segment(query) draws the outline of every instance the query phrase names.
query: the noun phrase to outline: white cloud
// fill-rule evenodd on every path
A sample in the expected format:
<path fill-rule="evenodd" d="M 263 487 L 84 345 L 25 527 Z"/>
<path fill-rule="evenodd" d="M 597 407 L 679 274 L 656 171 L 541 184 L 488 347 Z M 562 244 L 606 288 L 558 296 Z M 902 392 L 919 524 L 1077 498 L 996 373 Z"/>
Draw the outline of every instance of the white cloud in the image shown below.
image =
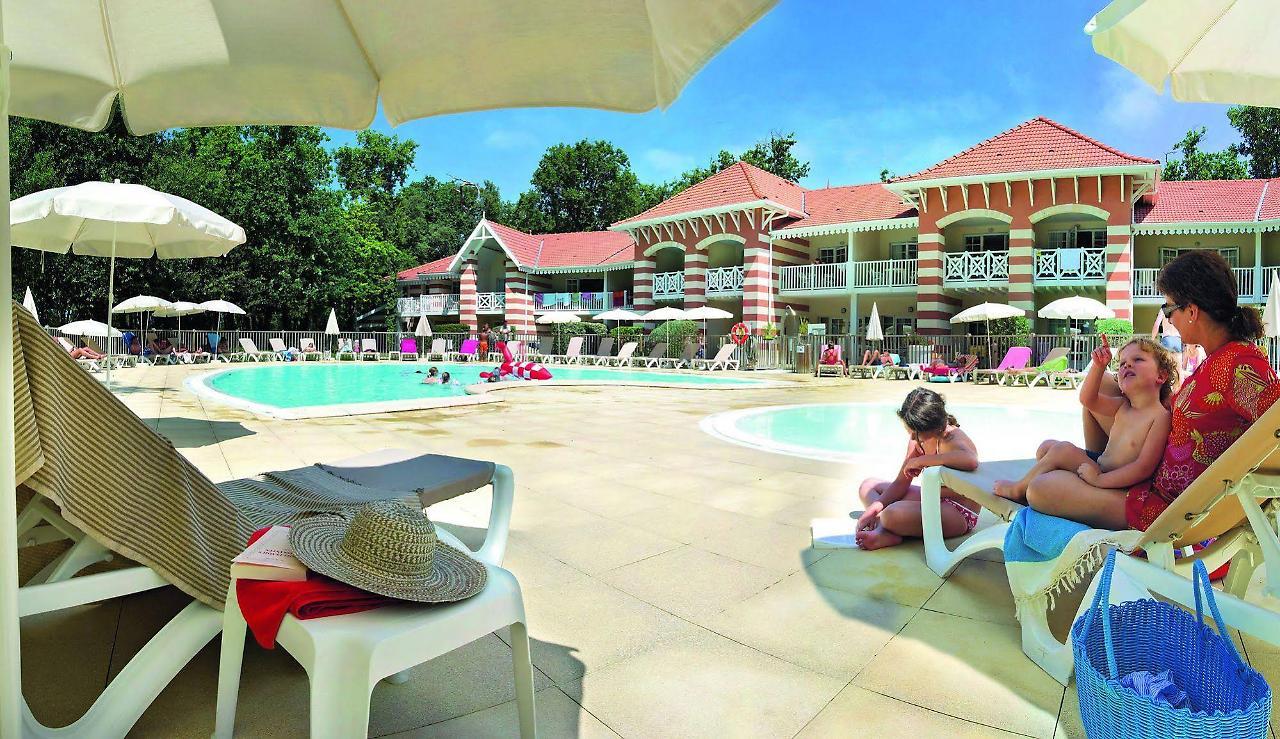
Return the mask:
<path fill-rule="evenodd" d="M 665 178 L 676 177 L 694 166 L 695 162 L 694 158 L 690 155 L 663 148 L 656 147 L 647 149 L 642 154 L 643 160 L 654 172 L 658 177 Z"/>
<path fill-rule="evenodd" d="M 1104 120 L 1119 128 L 1131 131 L 1149 130 L 1154 122 L 1159 119 L 1161 108 L 1170 100 L 1159 95 L 1134 74 L 1120 67 L 1113 67 L 1108 69 L 1104 75 L 1102 85 L 1104 93 L 1101 98 L 1108 102 L 1103 109 Z"/>
<path fill-rule="evenodd" d="M 502 129 L 494 129 L 488 133 L 483 142 L 486 147 L 494 149 L 507 150 L 535 147 L 538 143 L 536 137 L 524 130 Z"/>

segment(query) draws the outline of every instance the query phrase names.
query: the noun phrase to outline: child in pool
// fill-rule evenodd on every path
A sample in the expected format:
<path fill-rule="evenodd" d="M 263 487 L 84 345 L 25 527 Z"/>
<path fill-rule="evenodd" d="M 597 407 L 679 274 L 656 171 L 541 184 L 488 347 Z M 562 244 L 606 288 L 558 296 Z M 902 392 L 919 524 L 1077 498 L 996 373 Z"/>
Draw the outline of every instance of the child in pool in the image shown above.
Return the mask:
<path fill-rule="evenodd" d="M 450 385 L 454 384 L 451 377 L 450 373 L 446 372 L 443 372 L 440 377 L 440 384 L 445 385 Z"/>
<path fill-rule="evenodd" d="M 948 413 L 942 396 L 926 388 L 917 388 L 909 393 L 897 413 L 910 437 L 907 454 L 897 476 L 892 481 L 869 477 L 860 485 L 859 495 L 866 507 L 858 517 L 855 538 L 859 546 L 868 550 L 897 545 L 906 537 L 920 537 L 923 533 L 919 486 L 912 483 L 926 466 L 945 466 L 962 470 L 975 470 L 979 463 L 974 442 L 960 429 L 957 420 Z M 972 530 L 976 524 L 978 505 L 944 487 L 941 514 L 943 534 L 948 537 L 960 535 Z"/>
<path fill-rule="evenodd" d="M 1160 463 L 1171 429 L 1171 414 L 1165 406 L 1179 373 L 1173 354 L 1154 340 L 1146 337 L 1135 338 L 1120 349 L 1117 382 L 1122 395 L 1118 397 L 1099 393 L 1101 381 L 1112 358 L 1107 336 L 1103 335 L 1101 345 L 1093 352 L 1091 365 L 1080 392 L 1081 403 L 1095 415 L 1114 417 L 1105 451 L 1098 452 L 1082 449 L 1069 442 L 1048 440 L 1041 444 L 1037 452 L 1038 461 L 1022 479 L 1015 481 L 996 481 L 993 491 L 996 495 L 1025 503 L 1027 487 L 1036 476 L 1054 470 L 1074 471 L 1089 485 L 1121 492 L 1151 477 Z"/>
<path fill-rule="evenodd" d="M 504 379 L 501 374 L 501 367 L 494 367 L 492 371 L 489 373 L 486 381 L 490 383 L 496 383 L 500 382 Z"/>
<path fill-rule="evenodd" d="M 441 384 L 441 379 L 438 374 L 439 370 L 436 366 L 430 367 L 423 380 L 423 384 Z"/>

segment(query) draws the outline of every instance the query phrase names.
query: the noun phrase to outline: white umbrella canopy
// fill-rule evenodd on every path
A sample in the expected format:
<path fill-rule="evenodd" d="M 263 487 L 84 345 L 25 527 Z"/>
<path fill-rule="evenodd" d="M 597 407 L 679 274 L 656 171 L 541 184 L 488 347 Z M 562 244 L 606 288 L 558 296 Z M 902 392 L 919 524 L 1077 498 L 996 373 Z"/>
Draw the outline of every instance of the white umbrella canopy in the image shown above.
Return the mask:
<path fill-rule="evenodd" d="M 426 315 L 422 315 L 419 319 L 414 332 L 415 336 L 422 337 L 429 337 L 433 336 L 432 328 Z"/>
<path fill-rule="evenodd" d="M 567 311 L 553 311 L 545 313 L 537 318 L 535 322 L 542 325 L 555 324 L 561 324 L 573 322 L 577 322 L 581 320 L 575 313 Z"/>
<path fill-rule="evenodd" d="M 156 309 L 153 314 L 157 318 L 181 317 L 205 312 L 207 309 L 196 303 L 187 301 L 174 301 L 167 307 L 161 307 Z"/>
<path fill-rule="evenodd" d="M 687 318 L 687 312 L 678 308 L 668 306 L 650 311 L 642 315 L 642 320 L 648 321 L 669 320 L 678 320 Z"/>
<path fill-rule="evenodd" d="M 1169 79 L 1173 97 L 1180 101 L 1230 103 L 1280 108 L 1280 49 L 1276 42 L 1276 29 L 1280 27 L 1280 5 L 1272 0 L 1115 0 L 1090 20 L 1083 31 L 1092 37 L 1093 50 L 1131 70 L 1160 93 Z"/>
<path fill-rule="evenodd" d="M 950 323 L 963 323 L 995 320 L 1016 317 L 1025 315 L 1026 311 L 1006 304 L 990 303 L 983 303 L 971 307 L 960 312 L 950 318 Z"/>
<path fill-rule="evenodd" d="M 29 286 L 28 286 L 25 291 L 22 307 L 26 309 L 39 323 L 39 319 L 32 292 Z"/>
<path fill-rule="evenodd" d="M 701 306 L 690 309 L 684 310 L 683 318 L 693 320 L 724 319 L 733 318 L 734 314 L 725 310 L 711 306 Z"/>
<path fill-rule="evenodd" d="M 613 309 L 592 316 L 594 320 L 636 321 L 642 318 L 639 314 L 623 309 Z"/>
<path fill-rule="evenodd" d="M 1071 320 L 1095 320 L 1115 317 L 1115 311 L 1098 300 L 1082 296 L 1071 296 L 1056 300 L 1046 305 L 1037 312 L 1038 317 L 1048 319 Z"/>
<path fill-rule="evenodd" d="M 93 320 L 81 320 L 66 324 L 58 328 L 61 333 L 71 336 L 85 336 L 99 338 L 113 337 L 117 338 L 122 336 L 121 332 L 101 322 Z"/>
<path fill-rule="evenodd" d="M 231 302 L 219 299 L 206 301 L 198 304 L 201 309 L 211 312 L 224 313 L 238 315 L 245 315 L 246 313 L 243 309 Z"/>
<path fill-rule="evenodd" d="M 158 297 L 145 295 L 140 295 L 128 299 L 118 304 L 111 309 L 111 313 L 135 313 L 148 312 L 163 308 L 167 308 L 173 305 L 172 302 Z"/>
<path fill-rule="evenodd" d="M 1273 277 L 1267 302 L 1263 314 L 1266 336 L 1275 338 L 1280 337 L 1280 275 L 1273 274 Z"/>
<path fill-rule="evenodd" d="M 878 311 L 878 304 L 873 302 L 873 308 L 868 322 L 868 326 L 866 338 L 869 341 L 883 341 L 884 335 Z"/>

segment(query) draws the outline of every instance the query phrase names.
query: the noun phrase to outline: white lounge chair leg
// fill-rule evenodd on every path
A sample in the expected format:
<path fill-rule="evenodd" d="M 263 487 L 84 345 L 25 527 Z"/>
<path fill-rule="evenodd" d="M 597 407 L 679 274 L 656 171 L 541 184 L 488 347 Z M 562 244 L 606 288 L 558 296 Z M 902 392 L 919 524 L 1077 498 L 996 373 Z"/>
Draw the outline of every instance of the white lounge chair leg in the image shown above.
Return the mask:
<path fill-rule="evenodd" d="M 315 662 L 309 671 L 310 685 L 310 736 L 314 739 L 348 739 L 367 736 L 372 686 L 367 672 L 369 663 L 368 654 L 347 655 L 340 649 L 331 649 L 316 655 Z"/>
<path fill-rule="evenodd" d="M 234 580 L 231 585 L 224 610 L 223 627 L 216 701 L 215 726 L 213 735 L 214 739 L 229 739 L 233 736 L 247 625 L 242 616 L 236 598 L 236 589 Z"/>
<path fill-rule="evenodd" d="M 68 550 L 31 579 L 32 584 L 39 583 L 58 582 L 69 579 L 89 565 L 113 559 L 114 554 L 88 536 L 84 536 Z"/>
<path fill-rule="evenodd" d="M 522 622 L 514 622 L 510 628 L 512 642 L 514 677 L 521 739 L 536 739 L 536 715 L 531 658 L 527 626 Z"/>
<path fill-rule="evenodd" d="M 1264 562 L 1262 550 L 1254 541 L 1250 540 L 1242 545 L 1239 551 L 1231 558 L 1228 572 L 1223 582 L 1223 590 L 1238 597 L 1244 597 L 1254 573 L 1259 565 Z"/>
<path fill-rule="evenodd" d="M 980 551 L 1002 548 L 1007 524 L 1003 523 L 992 525 L 975 532 L 954 550 L 947 548 L 941 526 L 941 487 L 940 470 L 935 467 L 925 469 L 920 477 L 921 493 L 921 510 L 925 553 L 927 565 L 941 577 L 946 577 L 966 558 Z M 980 514 L 980 518 L 989 517 L 990 513 L 984 510 Z"/>

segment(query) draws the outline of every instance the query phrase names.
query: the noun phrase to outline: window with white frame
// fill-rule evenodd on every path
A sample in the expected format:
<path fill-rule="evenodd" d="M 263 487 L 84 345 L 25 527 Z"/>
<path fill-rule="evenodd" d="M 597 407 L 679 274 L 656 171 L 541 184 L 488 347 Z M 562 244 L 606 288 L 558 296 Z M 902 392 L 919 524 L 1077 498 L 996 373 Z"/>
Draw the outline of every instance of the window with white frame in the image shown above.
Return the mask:
<path fill-rule="evenodd" d="M 575 277 L 566 278 L 565 287 L 565 292 L 571 293 L 575 293 L 579 292 L 579 279 Z"/>
<path fill-rule="evenodd" d="M 1178 256 L 1180 252 L 1185 251 L 1202 249 L 1219 253 L 1228 263 L 1232 267 L 1239 267 L 1239 248 L 1233 247 L 1159 247 L 1159 262 L 1161 267 L 1171 261 Z"/>
<path fill-rule="evenodd" d="M 1105 229 L 1072 229 L 1048 232 L 1046 246 L 1051 249 L 1068 248 L 1105 248 L 1107 243 L 1107 234 Z"/>
<path fill-rule="evenodd" d="M 964 250 L 969 252 L 978 251 L 1006 251 L 1008 248 L 1008 233 L 999 233 L 997 234 L 972 234 L 964 236 Z"/>
<path fill-rule="evenodd" d="M 917 242 L 912 241 L 910 242 L 899 242 L 890 244 L 890 258 L 895 260 L 910 259 L 918 259 L 918 246 Z"/>
<path fill-rule="evenodd" d="M 840 246 L 838 247 L 832 247 L 820 248 L 818 256 L 817 263 L 822 264 L 829 264 L 844 263 L 848 261 L 848 253 L 847 246 Z"/>

